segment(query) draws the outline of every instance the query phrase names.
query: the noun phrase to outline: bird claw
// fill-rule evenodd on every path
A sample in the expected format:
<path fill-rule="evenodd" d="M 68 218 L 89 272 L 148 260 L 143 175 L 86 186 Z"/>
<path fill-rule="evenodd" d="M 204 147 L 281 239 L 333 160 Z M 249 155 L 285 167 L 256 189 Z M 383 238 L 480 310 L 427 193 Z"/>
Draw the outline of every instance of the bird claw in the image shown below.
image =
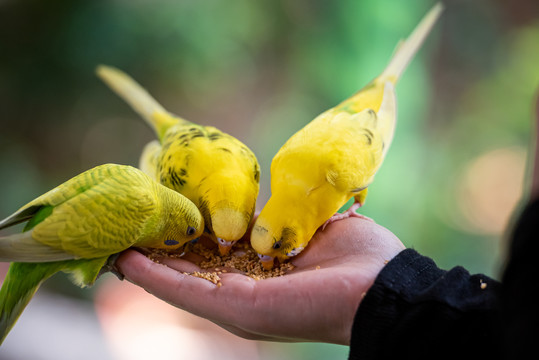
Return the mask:
<path fill-rule="evenodd" d="M 356 211 L 361 205 L 357 202 L 353 202 L 355 203 L 351 205 L 349 209 L 342 213 L 336 213 L 322 225 L 322 231 L 325 230 L 326 226 L 334 222 L 344 219 L 352 217 L 354 217 L 373 222 L 375 222 L 374 220 L 364 215 L 357 213 Z"/>
<path fill-rule="evenodd" d="M 107 261 L 104 265 L 100 270 L 96 278 L 98 278 L 104 274 L 108 272 L 114 274 L 120 281 L 124 281 L 125 277 L 120 271 L 116 265 L 116 261 L 120 255 L 120 253 L 116 253 L 108 257 Z"/>
<path fill-rule="evenodd" d="M 302 251 L 304 250 L 304 246 L 300 246 L 298 247 L 293 249 L 285 255 L 289 256 L 287 257 L 292 257 L 297 255 Z"/>

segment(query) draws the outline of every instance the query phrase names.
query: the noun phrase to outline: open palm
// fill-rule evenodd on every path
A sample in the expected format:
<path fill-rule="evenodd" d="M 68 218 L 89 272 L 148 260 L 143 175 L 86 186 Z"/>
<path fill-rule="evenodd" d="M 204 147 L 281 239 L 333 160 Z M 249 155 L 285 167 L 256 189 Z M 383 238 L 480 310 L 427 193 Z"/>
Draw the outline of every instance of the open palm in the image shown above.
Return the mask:
<path fill-rule="evenodd" d="M 317 341 L 349 345 L 353 319 L 362 298 L 384 265 L 405 247 L 389 230 L 371 221 L 357 218 L 349 218 L 329 224 L 324 231 L 319 230 L 304 251 L 291 260 L 295 268 L 284 276 L 260 280 L 256 280 L 239 273 L 224 273 L 220 275 L 222 286 L 217 286 L 207 280 L 182 273 L 200 270 L 196 263 L 187 259 L 167 258 L 160 259 L 162 264 L 154 262 L 135 250 L 128 250 L 121 255 L 116 264 L 121 273 L 130 281 L 142 287 L 159 298 L 177 307 L 210 320 L 233 333 L 248 339 L 283 341 Z"/>

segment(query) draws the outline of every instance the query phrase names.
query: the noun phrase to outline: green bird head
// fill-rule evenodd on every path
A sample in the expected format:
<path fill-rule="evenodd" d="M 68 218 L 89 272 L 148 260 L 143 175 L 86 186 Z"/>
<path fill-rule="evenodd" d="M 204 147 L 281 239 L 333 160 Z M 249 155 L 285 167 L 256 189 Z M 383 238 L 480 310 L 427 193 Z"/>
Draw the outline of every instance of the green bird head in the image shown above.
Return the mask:
<path fill-rule="evenodd" d="M 160 212 L 156 212 L 151 221 L 148 221 L 144 235 L 144 240 L 137 243 L 137 246 L 170 250 L 174 250 L 180 248 L 188 242 L 200 237 L 204 229 L 204 220 L 196 205 L 184 196 L 162 185 L 155 183 L 156 191 L 161 204 Z"/>

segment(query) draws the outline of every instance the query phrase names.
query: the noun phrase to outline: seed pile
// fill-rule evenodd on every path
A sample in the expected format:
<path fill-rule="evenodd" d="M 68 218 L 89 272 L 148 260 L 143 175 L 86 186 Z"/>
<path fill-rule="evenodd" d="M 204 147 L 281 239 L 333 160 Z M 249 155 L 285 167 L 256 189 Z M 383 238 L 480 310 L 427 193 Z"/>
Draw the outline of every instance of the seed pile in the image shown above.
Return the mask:
<path fill-rule="evenodd" d="M 229 272 L 241 273 L 256 280 L 282 276 L 295 267 L 290 263 L 282 263 L 276 266 L 270 271 L 263 269 L 262 265 L 255 251 L 245 242 L 240 242 L 235 245 L 231 254 L 224 256 L 220 256 L 217 248 L 211 249 L 199 243 L 193 245 L 190 249 L 191 252 L 204 258 L 205 260 L 198 264 L 202 271 L 196 271 L 187 274 L 205 279 L 221 287 L 221 279 L 219 275 Z M 180 254 L 154 253 L 149 256 L 152 260 L 157 261 L 152 255 L 162 255 L 172 257 L 180 257 Z"/>

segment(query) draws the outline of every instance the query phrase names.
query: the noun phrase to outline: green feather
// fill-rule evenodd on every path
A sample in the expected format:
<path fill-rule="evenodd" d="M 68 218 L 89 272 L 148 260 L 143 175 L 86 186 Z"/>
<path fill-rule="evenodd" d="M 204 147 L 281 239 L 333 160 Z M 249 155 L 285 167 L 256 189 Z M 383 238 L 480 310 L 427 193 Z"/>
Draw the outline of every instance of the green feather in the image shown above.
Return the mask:
<path fill-rule="evenodd" d="M 92 285 L 95 281 L 101 269 L 105 263 L 108 257 L 101 258 L 60 261 L 44 263 L 21 263 L 15 262 L 11 263 L 0 292 L 0 346 L 39 287 L 43 282 L 57 272 L 62 271 L 71 275 L 71 280 L 76 284 L 82 287 Z"/>
<path fill-rule="evenodd" d="M 35 227 L 35 226 L 41 222 L 51 214 L 54 208 L 55 207 L 48 205 L 46 205 L 41 207 L 29 221 L 28 221 L 23 230 L 23 232 L 30 230 Z"/>
<path fill-rule="evenodd" d="M 12 262 L 0 292 L 0 345 L 44 280 L 60 271 L 68 273 L 72 282 L 81 287 L 93 285 L 102 270 L 109 271 L 109 267 L 103 268 L 109 257 L 135 245 L 168 249 L 172 250 L 199 236 L 203 230 L 203 218 L 194 203 L 178 193 L 158 184 L 139 170 L 128 166 L 105 164 L 82 173 L 35 199 L 10 216 L 0 221 L 0 230 L 27 221 L 23 233 L 0 237 L 0 260 Z M 172 245 L 162 242 L 171 238 L 178 242 Z"/>

